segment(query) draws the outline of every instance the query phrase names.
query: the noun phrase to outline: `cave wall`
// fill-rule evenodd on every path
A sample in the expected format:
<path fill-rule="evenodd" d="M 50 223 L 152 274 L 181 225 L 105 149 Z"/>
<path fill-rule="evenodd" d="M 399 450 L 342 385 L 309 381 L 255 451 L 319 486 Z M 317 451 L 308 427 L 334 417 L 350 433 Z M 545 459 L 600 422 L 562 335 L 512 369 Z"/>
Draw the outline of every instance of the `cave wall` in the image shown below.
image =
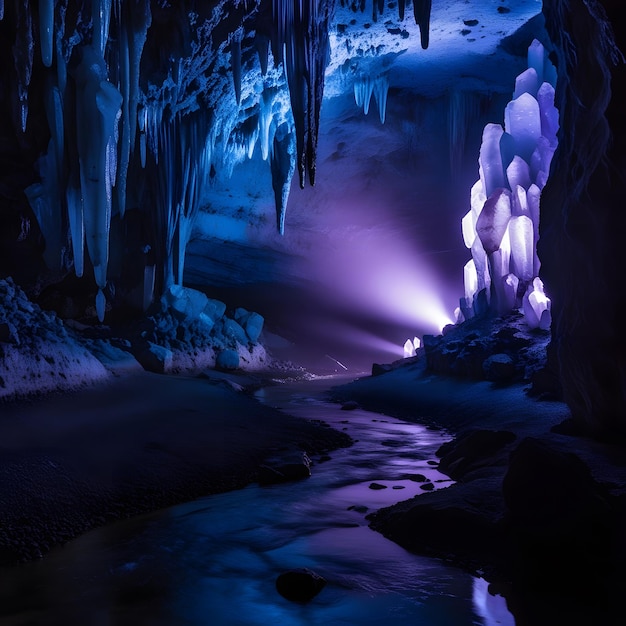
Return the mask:
<path fill-rule="evenodd" d="M 623 248 L 626 235 L 625 180 L 626 130 L 624 120 L 626 105 L 626 71 L 621 51 L 626 49 L 626 28 L 622 3 L 612 0 L 543 0 L 547 31 L 555 45 L 559 79 L 556 96 L 561 122 L 559 146 L 552 164 L 550 179 L 542 195 L 539 253 L 542 263 L 541 274 L 553 303 L 553 321 L 550 360 L 559 377 L 563 396 L 570 407 L 575 421 L 586 431 L 596 435 L 626 434 L 626 339 L 622 322 L 626 301 L 623 287 L 626 264 Z"/>

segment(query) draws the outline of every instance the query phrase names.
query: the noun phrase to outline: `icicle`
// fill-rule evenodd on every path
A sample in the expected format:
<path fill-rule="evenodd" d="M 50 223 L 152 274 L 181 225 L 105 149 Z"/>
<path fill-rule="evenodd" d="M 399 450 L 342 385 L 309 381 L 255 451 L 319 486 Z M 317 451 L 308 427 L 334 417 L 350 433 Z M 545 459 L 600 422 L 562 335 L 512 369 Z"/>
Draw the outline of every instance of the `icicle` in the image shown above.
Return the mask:
<path fill-rule="evenodd" d="M 111 211 L 111 187 L 110 182 L 113 150 L 110 143 L 115 133 L 115 126 L 118 118 L 122 97 L 118 90 L 106 80 L 106 70 L 103 60 L 98 51 L 91 46 L 82 48 L 83 58 L 76 72 L 77 94 L 76 110 L 77 118 L 77 141 L 80 164 L 81 191 L 83 195 L 85 228 L 87 247 L 93 265 L 96 282 L 101 289 L 105 287 L 108 261 L 108 248 Z"/>
<path fill-rule="evenodd" d="M 4 16 L 4 0 L 0 0 L 0 21 L 3 20 Z"/>
<path fill-rule="evenodd" d="M 283 123 L 277 130 L 274 138 L 272 151 L 270 161 L 272 180 L 272 186 L 274 191 L 277 220 L 277 227 L 280 234 L 284 234 L 285 216 L 288 198 L 292 179 L 295 169 L 295 150 L 293 134 L 287 123 Z"/>
<path fill-rule="evenodd" d="M 52 63 L 54 34 L 54 14 L 55 0 L 39 0 L 39 17 L 40 43 L 42 59 L 43 63 L 46 67 L 50 67 Z"/>
<path fill-rule="evenodd" d="M 140 153 L 141 167 L 145 169 L 146 163 L 146 153 L 147 149 L 146 142 L 147 111 L 145 107 L 140 107 L 138 111 L 138 123 L 140 134 Z"/>
<path fill-rule="evenodd" d="M 34 43 L 33 38 L 32 18 L 29 5 L 22 2 L 16 2 L 17 19 L 15 39 L 15 43 L 12 50 L 15 70 L 18 80 L 17 93 L 18 97 L 16 127 L 25 133 L 28 119 L 28 91 L 32 75 Z"/>
<path fill-rule="evenodd" d="M 78 184 L 72 184 L 70 180 L 67 186 L 66 191 L 66 197 L 74 263 L 74 270 L 77 277 L 82 277 L 84 270 L 84 220 L 82 196 Z"/>
<path fill-rule="evenodd" d="M 146 311 L 152 303 L 154 295 L 155 279 L 155 265 L 149 265 L 144 267 L 143 299 L 143 311 Z"/>
<path fill-rule="evenodd" d="M 262 75 L 264 76 L 267 74 L 269 53 L 269 45 L 270 41 L 268 37 L 264 34 L 257 31 L 255 37 L 255 44 L 257 51 Z"/>
<path fill-rule="evenodd" d="M 121 112 L 122 128 L 119 144 L 119 172 L 118 183 L 116 192 L 117 196 L 118 206 L 121 217 L 124 217 L 126 205 L 126 193 L 127 171 L 130 158 L 131 146 L 131 135 L 130 124 L 131 118 L 129 102 L 130 98 L 130 67 L 128 33 L 127 32 L 126 22 L 123 18 L 120 23 L 119 56 L 120 90 L 122 97 L 122 108 Z M 132 119 L 135 119 L 135 115 L 132 115 Z"/>
<path fill-rule="evenodd" d="M 273 116 L 272 112 L 274 91 L 266 88 L 263 92 L 260 103 L 259 122 L 259 137 L 262 159 L 267 161 L 269 154 L 269 149 L 270 143 L 269 139 Z"/>
<path fill-rule="evenodd" d="M 387 99 L 389 84 L 387 76 L 381 76 L 376 79 L 374 86 L 374 94 L 378 107 L 380 121 L 384 124 L 385 120 Z"/>
<path fill-rule="evenodd" d="M 111 10 L 111 0 L 92 0 L 93 41 L 94 49 L 98 51 L 101 57 L 104 57 L 106 46 L 108 40 Z"/>
<path fill-rule="evenodd" d="M 398 6 L 399 20 L 402 21 L 404 20 L 405 12 L 406 0 L 398 0 Z"/>
<path fill-rule="evenodd" d="M 429 31 L 431 8 L 432 0 L 413 0 L 415 21 L 420 30 L 421 43 L 422 49 L 427 49 L 429 45 Z"/>
<path fill-rule="evenodd" d="M 234 33 L 232 34 L 230 47 L 231 51 L 231 66 L 233 77 L 236 101 L 239 106 L 241 99 L 241 46 L 243 34 L 243 29 L 239 29 Z"/>
<path fill-rule="evenodd" d="M 99 289 L 95 300 L 96 310 L 98 319 L 101 324 L 104 320 L 105 309 L 106 303 L 106 299 L 102 290 L 103 289 Z"/>

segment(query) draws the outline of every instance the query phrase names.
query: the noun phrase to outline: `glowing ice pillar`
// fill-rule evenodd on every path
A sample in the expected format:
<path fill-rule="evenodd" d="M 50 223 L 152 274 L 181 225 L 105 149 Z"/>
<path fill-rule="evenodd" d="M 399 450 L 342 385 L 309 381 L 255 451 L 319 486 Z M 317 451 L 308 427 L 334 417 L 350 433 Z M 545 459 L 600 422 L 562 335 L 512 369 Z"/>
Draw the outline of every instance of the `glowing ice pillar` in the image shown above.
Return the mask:
<path fill-rule="evenodd" d="M 484 130 L 479 159 L 479 179 L 471 189 L 470 208 L 462 219 L 462 232 L 466 247 L 471 250 L 472 259 L 464 267 L 465 297 L 461 298 L 457 321 L 491 310 L 500 314 L 521 306 L 529 327 L 548 329 L 550 325 L 550 299 L 545 295 L 542 281 L 537 277 L 540 265 L 536 252 L 538 236 L 540 194 L 547 180 L 553 154 L 557 146 L 558 112 L 554 104 L 556 72 L 541 43 L 534 39 L 528 50 L 528 68 L 517 77 L 513 97 L 504 111 L 504 128 L 497 124 L 487 124 Z"/>

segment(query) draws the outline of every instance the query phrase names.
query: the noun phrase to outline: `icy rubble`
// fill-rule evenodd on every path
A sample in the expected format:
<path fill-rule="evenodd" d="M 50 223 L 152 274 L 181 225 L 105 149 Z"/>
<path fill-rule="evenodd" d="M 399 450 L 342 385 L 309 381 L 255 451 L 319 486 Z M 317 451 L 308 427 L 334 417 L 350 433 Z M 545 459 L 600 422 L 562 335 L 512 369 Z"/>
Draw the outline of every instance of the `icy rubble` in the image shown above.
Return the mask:
<path fill-rule="evenodd" d="M 10 278 L 0 281 L 0 398 L 12 398 L 39 393 L 68 390 L 104 380 L 112 374 L 119 375 L 143 369 L 163 373 L 191 372 L 228 363 L 230 369 L 257 370 L 268 366 L 270 360 L 259 341 L 265 320 L 257 313 L 238 307 L 231 316 L 226 314 L 226 305 L 221 301 L 208 298 L 204 293 L 176 285 L 169 288 L 151 315 L 132 328 L 112 329 L 103 326 L 94 328 L 69 320 L 65 323 L 53 313 L 44 311 L 30 301 L 21 289 Z"/>
<path fill-rule="evenodd" d="M 554 104 L 556 73 L 542 44 L 535 39 L 528 49 L 528 69 L 517 77 L 513 98 L 504 110 L 504 128 L 498 124 L 488 124 L 484 130 L 479 159 L 479 179 L 472 188 L 470 196 L 470 209 L 462 219 L 462 230 L 465 246 L 471 250 L 472 258 L 464 267 L 465 294 L 457 311 L 457 321 L 468 319 L 488 308 L 501 314 L 522 306 L 529 328 L 550 328 L 550 302 L 543 290 L 543 285 L 537 276 L 540 266 L 536 251 L 538 236 L 540 194 L 548 178 L 551 160 L 557 146 L 558 112 Z"/>
<path fill-rule="evenodd" d="M 0 398 L 26 396 L 34 393 L 69 390 L 106 379 L 110 374 L 102 364 L 63 323 L 54 313 L 43 311 L 29 300 L 21 289 L 9 278 L 0 282 Z"/>
<path fill-rule="evenodd" d="M 267 365 L 268 359 L 264 347 L 258 343 L 265 319 L 257 313 L 238 307 L 232 317 L 227 315 L 226 306 L 223 302 L 209 298 L 202 292 L 178 285 L 170 285 L 150 315 L 142 321 L 132 339 L 129 349 L 146 369 L 162 372 L 176 372 L 198 370 L 203 368 L 219 366 L 221 362 L 233 363 L 233 352 L 238 355 L 238 367 L 249 370 L 261 369 Z M 221 352 L 229 353 L 220 359 Z"/>

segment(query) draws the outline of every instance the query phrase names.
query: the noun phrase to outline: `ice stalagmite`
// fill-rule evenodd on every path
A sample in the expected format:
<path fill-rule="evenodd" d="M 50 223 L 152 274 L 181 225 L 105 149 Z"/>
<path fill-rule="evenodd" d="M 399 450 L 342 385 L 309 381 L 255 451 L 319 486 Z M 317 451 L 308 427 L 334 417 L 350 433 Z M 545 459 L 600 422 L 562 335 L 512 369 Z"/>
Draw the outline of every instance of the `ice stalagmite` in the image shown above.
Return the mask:
<path fill-rule="evenodd" d="M 43 64 L 47 67 L 51 67 L 53 55 L 54 31 L 54 16 L 55 0 L 40 0 L 39 5 L 39 21 L 40 43 L 41 53 Z"/>
<path fill-rule="evenodd" d="M 470 209 L 462 219 L 462 230 L 464 242 L 466 247 L 471 249 L 473 243 L 476 236 L 476 231 L 475 226 L 476 218 Z"/>
<path fill-rule="evenodd" d="M 478 276 L 476 267 L 473 260 L 469 260 L 464 267 L 464 278 L 465 296 L 467 307 L 471 307 L 475 296 L 478 290 Z"/>
<path fill-rule="evenodd" d="M 517 216 L 525 215 L 530 217 L 530 212 L 528 206 L 527 191 L 519 185 L 517 185 L 512 193 L 511 200 L 511 205 L 512 215 Z"/>
<path fill-rule="evenodd" d="M 500 149 L 500 140 L 504 131 L 500 125 L 496 124 L 487 124 L 484 129 L 483 133 L 479 159 L 479 172 L 485 196 L 488 197 L 498 188 L 502 188 L 505 184 L 504 174 Z"/>
<path fill-rule="evenodd" d="M 514 100 L 524 93 L 528 93 L 536 97 L 536 95 L 540 85 L 539 79 L 537 73 L 534 68 L 529 68 L 517 77 L 515 89 L 513 96 Z"/>
<path fill-rule="evenodd" d="M 512 136 L 515 141 L 516 153 L 528 162 L 535 148 L 536 143 L 541 134 L 541 121 L 538 102 L 530 93 L 523 93 L 517 98 L 511 101 L 507 106 L 505 110 L 505 130 Z"/>
<path fill-rule="evenodd" d="M 534 70 L 537 76 L 540 85 L 544 80 L 544 67 L 546 56 L 544 46 L 536 39 L 534 39 L 529 46 L 527 55 L 528 67 Z"/>
<path fill-rule="evenodd" d="M 511 246 L 511 270 L 520 280 L 526 283 L 533 278 L 534 244 L 534 239 L 533 224 L 530 218 L 524 215 L 511 217 L 509 227 Z"/>
<path fill-rule="evenodd" d="M 557 134 L 559 127 L 559 116 L 558 111 L 554 105 L 555 93 L 554 87 L 550 83 L 544 82 L 539 89 L 537 95 L 537 100 L 540 108 L 541 126 L 541 133 L 549 142 L 551 146 L 556 147 L 557 141 Z"/>
<path fill-rule="evenodd" d="M 546 298 L 537 276 L 541 265 L 536 252 L 536 245 L 539 238 L 540 196 L 549 174 L 552 158 L 557 146 L 557 133 L 559 126 L 558 111 L 554 105 L 554 87 L 556 83 L 554 69 L 541 43 L 534 40 L 528 51 L 528 69 L 517 77 L 513 98 L 504 111 L 505 130 L 495 123 L 485 126 L 479 159 L 480 180 L 473 186 L 470 195 L 471 211 L 461 219 L 465 246 L 471 246 L 472 260 L 476 269 L 478 294 L 484 285 L 491 284 L 489 308 L 501 313 L 520 305 L 517 293 L 529 286 L 523 301 L 524 312 L 531 327 L 549 327 L 549 305 L 544 305 Z M 463 309 L 464 317 L 477 313 L 475 300 L 473 309 Z M 463 270 L 466 286 L 468 269 L 467 264 Z M 477 234 L 473 240 L 473 223 Z"/>
<path fill-rule="evenodd" d="M 506 189 L 502 188 L 495 191 L 486 201 L 476 224 L 476 230 L 485 251 L 490 254 L 496 251 L 499 247 L 506 230 L 511 214 L 510 192 Z"/>
<path fill-rule="evenodd" d="M 521 186 L 522 188 L 526 189 L 531 185 L 530 169 L 527 162 L 520 157 L 516 155 L 506 169 L 506 173 L 508 184 L 511 190 L 514 190 L 517 186 Z"/>

